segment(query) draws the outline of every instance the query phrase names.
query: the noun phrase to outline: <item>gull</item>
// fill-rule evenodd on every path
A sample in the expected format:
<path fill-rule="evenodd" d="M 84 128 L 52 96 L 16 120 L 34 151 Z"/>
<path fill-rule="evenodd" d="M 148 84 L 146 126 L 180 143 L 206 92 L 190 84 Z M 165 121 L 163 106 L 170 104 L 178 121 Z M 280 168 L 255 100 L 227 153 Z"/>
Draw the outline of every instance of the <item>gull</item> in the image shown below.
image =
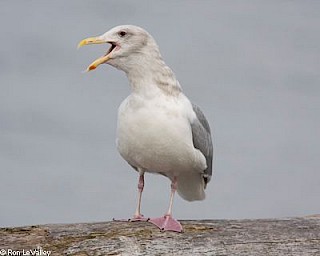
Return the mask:
<path fill-rule="evenodd" d="M 108 43 L 112 45 L 105 54 L 90 64 L 86 71 L 95 70 L 100 64 L 108 64 L 120 70 L 124 71 L 128 78 L 131 89 L 131 93 L 121 104 L 118 111 L 117 134 L 117 148 L 121 156 L 139 173 L 138 190 L 138 200 L 136 210 L 131 221 L 149 221 L 162 230 L 182 232 L 182 224 L 171 216 L 175 191 L 184 199 L 188 201 L 201 200 L 205 198 L 205 189 L 212 176 L 213 164 L 213 147 L 209 124 L 203 112 L 186 97 L 172 70 L 166 65 L 161 56 L 159 48 L 155 40 L 146 30 L 134 25 L 121 25 L 113 28 L 100 36 L 86 38 L 79 43 L 78 47 L 93 44 Z M 164 175 L 171 180 L 171 191 L 168 210 L 164 216 L 157 218 L 145 218 L 141 213 L 141 199 L 144 186 L 144 176 L 145 172 Z"/>

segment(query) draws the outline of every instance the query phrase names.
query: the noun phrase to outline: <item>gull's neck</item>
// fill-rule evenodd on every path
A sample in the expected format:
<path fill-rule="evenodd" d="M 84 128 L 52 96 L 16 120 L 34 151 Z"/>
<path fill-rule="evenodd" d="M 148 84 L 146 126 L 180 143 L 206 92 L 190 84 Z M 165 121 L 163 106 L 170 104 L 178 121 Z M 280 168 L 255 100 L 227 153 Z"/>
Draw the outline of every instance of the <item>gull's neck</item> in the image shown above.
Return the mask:
<path fill-rule="evenodd" d="M 181 87 L 172 70 L 166 65 L 158 51 L 153 52 L 149 53 L 140 58 L 138 57 L 132 61 L 133 65 L 125 71 L 129 80 L 131 88 L 133 93 L 144 94 L 152 94 L 159 91 L 167 95 L 175 96 L 179 95 L 182 91 Z"/>

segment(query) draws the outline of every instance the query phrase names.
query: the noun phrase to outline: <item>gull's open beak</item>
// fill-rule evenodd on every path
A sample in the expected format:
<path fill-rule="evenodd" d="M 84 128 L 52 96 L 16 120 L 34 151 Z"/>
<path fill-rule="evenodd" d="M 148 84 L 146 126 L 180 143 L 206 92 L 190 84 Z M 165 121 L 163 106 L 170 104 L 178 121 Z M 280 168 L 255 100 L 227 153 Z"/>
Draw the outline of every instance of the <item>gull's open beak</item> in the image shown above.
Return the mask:
<path fill-rule="evenodd" d="M 86 72 L 90 71 L 97 68 L 100 64 L 107 62 L 110 58 L 110 52 L 107 52 L 109 53 L 105 55 L 100 57 L 90 64 L 86 70 Z M 83 40 L 78 44 L 78 48 L 79 48 L 85 45 L 94 44 L 100 44 L 107 43 L 106 41 L 98 37 L 91 37 Z"/>

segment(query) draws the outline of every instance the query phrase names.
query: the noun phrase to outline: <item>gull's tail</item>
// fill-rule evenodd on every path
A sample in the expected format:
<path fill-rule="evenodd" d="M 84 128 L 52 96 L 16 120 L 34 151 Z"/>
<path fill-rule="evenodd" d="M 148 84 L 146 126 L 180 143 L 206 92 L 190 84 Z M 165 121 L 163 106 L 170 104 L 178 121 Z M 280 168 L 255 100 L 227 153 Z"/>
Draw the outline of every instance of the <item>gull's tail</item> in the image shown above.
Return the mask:
<path fill-rule="evenodd" d="M 204 189 L 205 187 L 205 183 L 202 175 L 198 173 L 193 173 L 189 174 L 185 174 L 178 177 L 178 184 L 177 191 L 180 196 L 184 199 L 188 201 L 203 200 L 205 197 L 205 193 Z"/>

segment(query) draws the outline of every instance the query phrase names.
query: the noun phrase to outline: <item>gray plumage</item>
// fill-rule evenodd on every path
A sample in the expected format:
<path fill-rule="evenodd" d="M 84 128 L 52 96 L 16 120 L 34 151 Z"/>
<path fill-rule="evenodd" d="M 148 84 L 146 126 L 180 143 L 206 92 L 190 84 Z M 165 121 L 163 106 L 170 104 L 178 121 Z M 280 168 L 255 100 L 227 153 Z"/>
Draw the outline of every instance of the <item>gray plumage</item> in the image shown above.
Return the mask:
<path fill-rule="evenodd" d="M 205 116 L 199 107 L 194 104 L 192 104 L 193 109 L 196 114 L 197 118 L 191 125 L 193 140 L 194 147 L 201 151 L 201 153 L 205 156 L 207 165 L 207 169 L 204 170 L 203 179 L 204 177 L 205 184 L 206 184 L 210 181 L 212 174 L 212 169 L 213 151 L 213 147 L 210 128 L 209 124 Z"/>

